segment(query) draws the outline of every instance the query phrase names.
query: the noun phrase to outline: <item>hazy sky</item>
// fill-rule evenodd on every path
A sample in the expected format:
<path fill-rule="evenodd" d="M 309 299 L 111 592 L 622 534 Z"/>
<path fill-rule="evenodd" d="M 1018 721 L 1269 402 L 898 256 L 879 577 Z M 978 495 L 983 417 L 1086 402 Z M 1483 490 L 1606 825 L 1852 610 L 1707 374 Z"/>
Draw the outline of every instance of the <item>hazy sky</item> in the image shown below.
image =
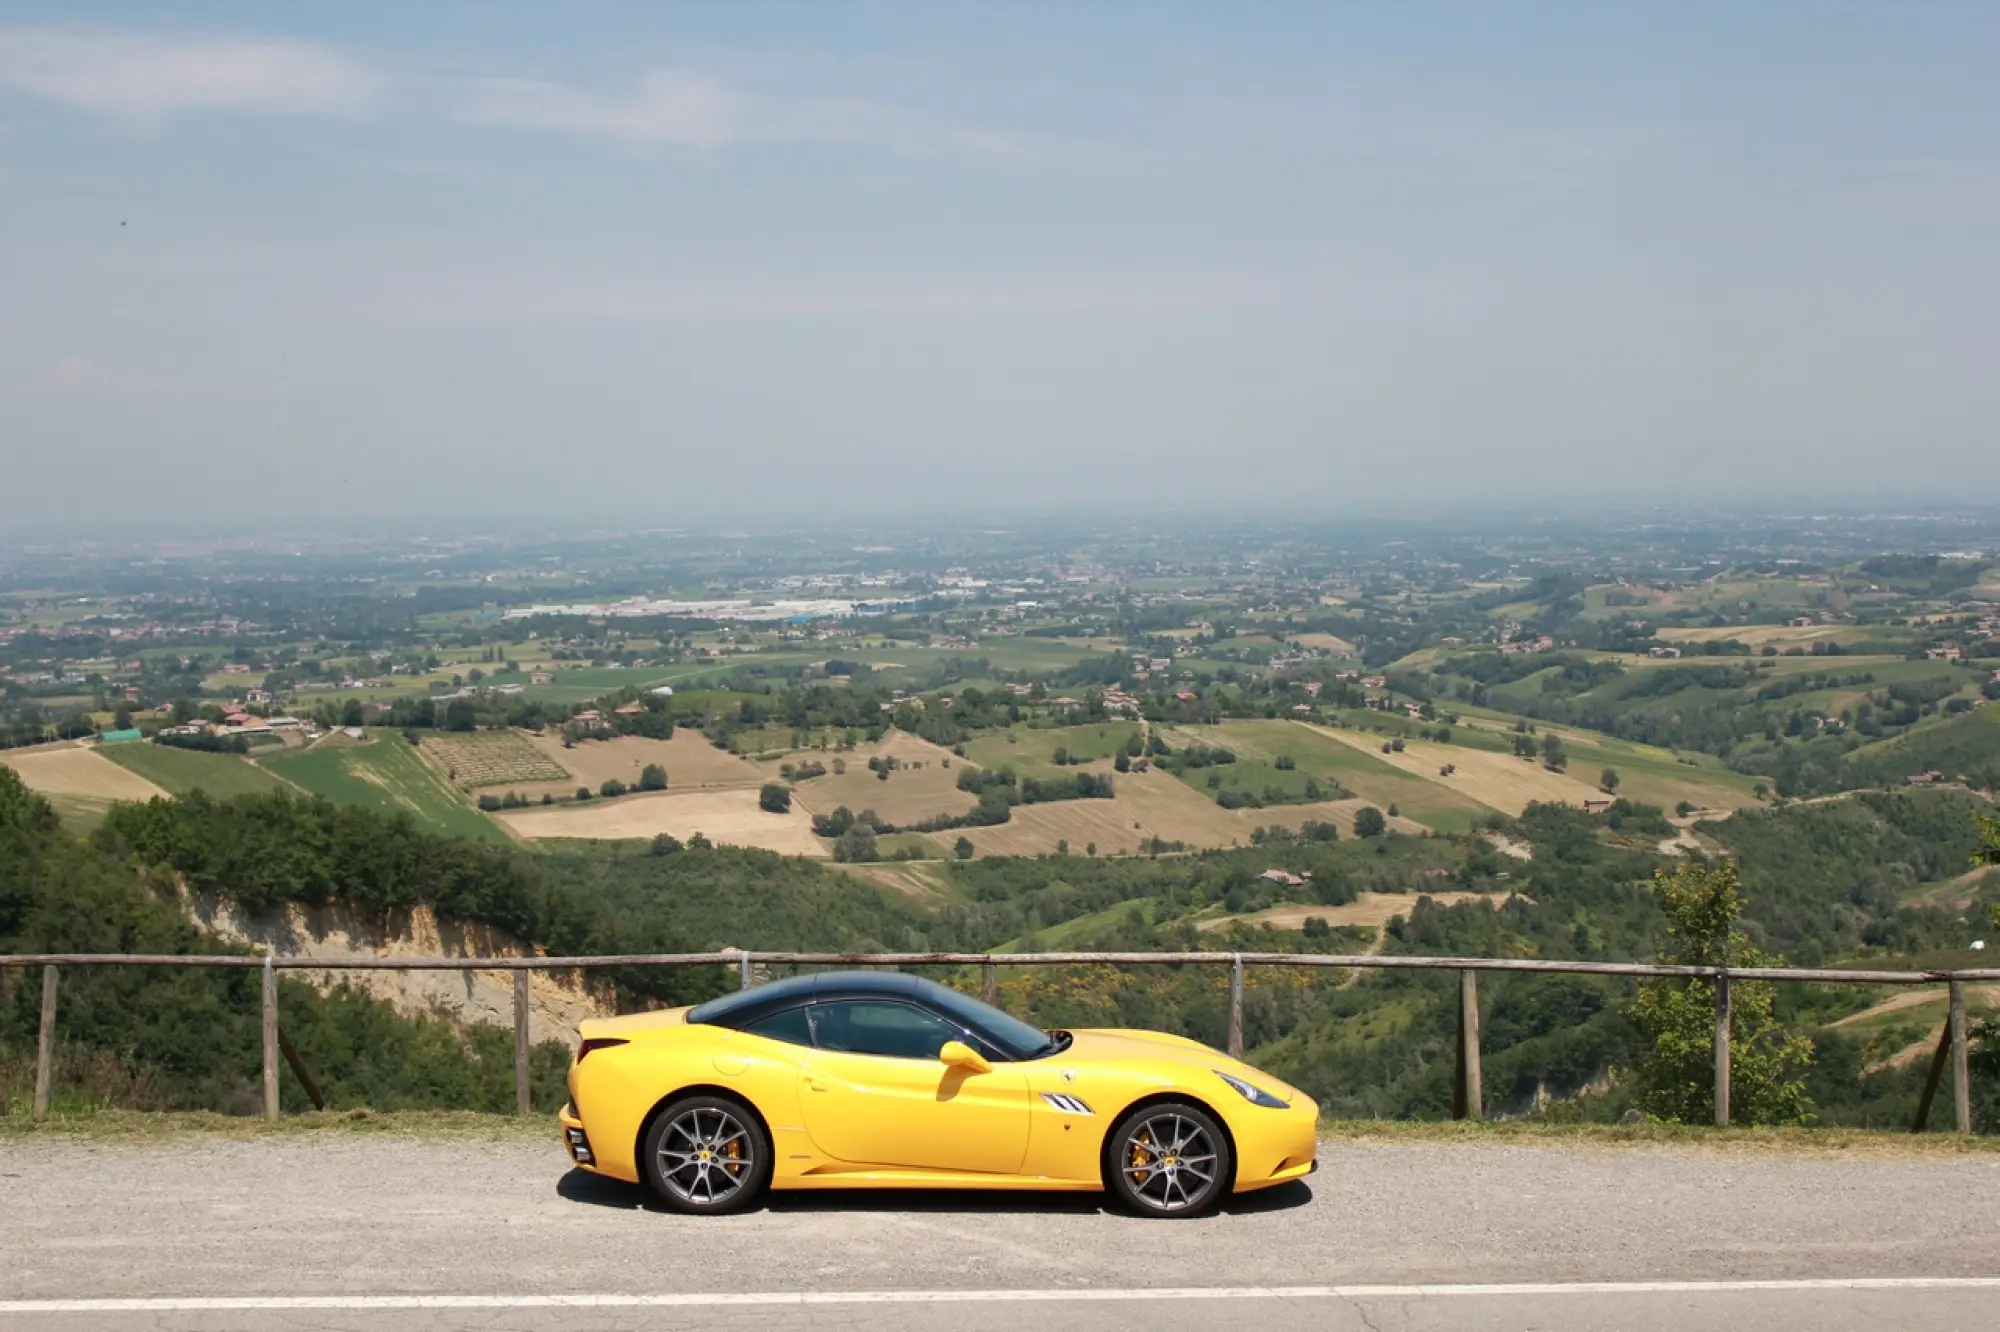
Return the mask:
<path fill-rule="evenodd" d="M 370 3 L 0 5 L 0 531 L 117 524 L 143 512 L 232 528 L 425 514 L 754 517 L 804 509 L 986 511 L 1064 503 L 1316 506 L 1638 494 L 2000 497 L 2000 4 L 1834 4 L 960 4 Z"/>

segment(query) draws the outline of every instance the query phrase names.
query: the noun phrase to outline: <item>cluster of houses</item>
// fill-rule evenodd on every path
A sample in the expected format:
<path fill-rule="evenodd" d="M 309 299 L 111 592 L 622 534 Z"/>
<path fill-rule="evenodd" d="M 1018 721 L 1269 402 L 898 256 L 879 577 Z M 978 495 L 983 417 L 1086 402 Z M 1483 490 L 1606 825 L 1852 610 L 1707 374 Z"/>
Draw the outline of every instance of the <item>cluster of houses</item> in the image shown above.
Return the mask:
<path fill-rule="evenodd" d="M 194 722 L 162 728 L 159 734 L 192 736 L 196 735 L 237 736 L 270 735 L 281 737 L 289 734 L 310 735 L 317 733 L 318 727 L 314 722 L 285 715 L 267 717 L 251 713 L 242 704 L 230 703 L 222 706 L 222 718 L 215 722 Z"/>

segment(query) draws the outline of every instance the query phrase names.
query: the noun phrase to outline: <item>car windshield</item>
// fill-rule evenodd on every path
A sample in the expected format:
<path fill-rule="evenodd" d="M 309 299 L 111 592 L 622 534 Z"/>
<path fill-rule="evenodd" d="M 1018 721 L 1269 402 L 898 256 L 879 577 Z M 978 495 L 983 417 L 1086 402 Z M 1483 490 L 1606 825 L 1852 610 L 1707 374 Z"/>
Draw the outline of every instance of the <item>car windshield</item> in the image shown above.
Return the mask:
<path fill-rule="evenodd" d="M 963 1025 L 984 1035 L 1010 1059 L 1024 1060 L 1055 1052 L 1067 1044 L 1055 1036 L 1009 1015 L 997 1008 L 941 985 L 926 982 L 922 988 L 922 998 L 926 1004 Z"/>

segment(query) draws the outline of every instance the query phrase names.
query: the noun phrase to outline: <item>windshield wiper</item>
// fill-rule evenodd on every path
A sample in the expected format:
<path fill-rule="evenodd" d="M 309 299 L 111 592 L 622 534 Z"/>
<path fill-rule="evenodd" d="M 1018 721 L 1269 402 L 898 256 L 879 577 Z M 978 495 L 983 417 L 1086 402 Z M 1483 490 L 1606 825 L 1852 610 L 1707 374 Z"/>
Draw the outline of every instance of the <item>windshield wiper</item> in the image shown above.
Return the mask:
<path fill-rule="evenodd" d="M 1030 1058 L 1039 1058 L 1058 1053 L 1067 1048 L 1074 1039 L 1068 1031 L 1053 1031 L 1048 1034 L 1049 1039 Z"/>

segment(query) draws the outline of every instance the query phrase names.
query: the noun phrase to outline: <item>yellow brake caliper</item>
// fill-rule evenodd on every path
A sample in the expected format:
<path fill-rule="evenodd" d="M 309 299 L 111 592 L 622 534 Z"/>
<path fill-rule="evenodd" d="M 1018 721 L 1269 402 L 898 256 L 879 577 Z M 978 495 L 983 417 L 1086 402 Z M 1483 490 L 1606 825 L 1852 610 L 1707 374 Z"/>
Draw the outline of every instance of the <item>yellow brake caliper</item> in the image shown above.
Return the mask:
<path fill-rule="evenodd" d="M 1133 1143 L 1130 1169 L 1135 1185 L 1143 1183 L 1147 1177 L 1143 1169 L 1148 1163 L 1151 1154 L 1148 1149 L 1153 1145 L 1149 1132 L 1143 1132 Z"/>

